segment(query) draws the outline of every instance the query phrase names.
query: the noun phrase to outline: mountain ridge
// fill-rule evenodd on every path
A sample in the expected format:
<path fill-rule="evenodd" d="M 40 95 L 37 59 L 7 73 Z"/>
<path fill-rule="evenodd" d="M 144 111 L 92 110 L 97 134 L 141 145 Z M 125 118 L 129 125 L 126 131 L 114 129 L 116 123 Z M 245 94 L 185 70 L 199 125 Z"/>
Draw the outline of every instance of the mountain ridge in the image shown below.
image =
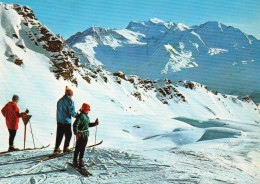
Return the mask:
<path fill-rule="evenodd" d="M 72 47 L 78 52 L 82 54 L 111 71 L 113 72 L 122 71 L 128 74 L 136 74 L 144 78 L 146 77 L 154 80 L 165 77 L 177 80 L 190 80 L 199 82 L 207 85 L 212 89 L 236 95 L 248 95 L 259 92 L 260 86 L 259 81 L 251 76 L 258 76 L 260 59 L 258 52 L 260 48 L 260 41 L 253 37 L 242 32 L 238 29 L 215 21 L 209 21 L 201 25 L 188 27 L 180 23 L 176 24 L 170 21 L 166 23 L 160 20 L 156 20 L 156 24 L 150 20 L 148 21 L 141 21 L 139 22 L 131 21 L 125 29 L 120 30 L 106 28 L 108 29 L 99 28 L 99 30 L 104 30 L 104 32 L 96 32 L 100 40 L 98 40 L 90 34 L 84 36 L 78 32 L 77 37 L 81 37 L 94 43 L 94 47 L 89 48 L 84 45 L 84 41 L 79 43 L 72 41 L 75 36 L 71 36 L 67 41 L 68 45 Z M 122 39 L 117 33 L 121 31 L 122 35 L 132 34 L 131 38 L 126 36 Z M 247 85 L 242 85 L 242 91 L 239 87 L 239 83 Z M 144 68 L 146 72 L 140 71 L 139 68 Z M 208 79 L 203 76 L 204 72 Z M 211 75 L 206 75 L 210 71 Z M 260 100 L 256 97 L 256 101 Z M 106 32 L 107 29 L 111 32 Z M 172 25 L 167 27 L 166 25 Z M 89 50 L 92 50 L 90 54 Z"/>

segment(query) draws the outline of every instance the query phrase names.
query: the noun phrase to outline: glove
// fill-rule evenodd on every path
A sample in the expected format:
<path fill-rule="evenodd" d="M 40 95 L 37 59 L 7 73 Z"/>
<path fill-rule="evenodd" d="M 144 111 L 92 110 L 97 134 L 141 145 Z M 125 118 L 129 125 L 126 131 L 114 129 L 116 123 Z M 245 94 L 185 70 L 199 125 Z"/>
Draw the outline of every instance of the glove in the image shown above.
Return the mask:
<path fill-rule="evenodd" d="M 99 125 L 99 122 L 98 117 L 95 121 L 95 124 L 98 125 Z"/>
<path fill-rule="evenodd" d="M 77 132 L 79 133 L 74 133 L 77 138 L 80 138 L 81 137 L 81 133 Z"/>
<path fill-rule="evenodd" d="M 27 114 L 23 112 L 21 113 L 22 117 L 23 118 L 24 118 L 28 115 Z"/>
<path fill-rule="evenodd" d="M 27 108 L 25 112 L 27 115 L 29 112 L 29 110 Z"/>

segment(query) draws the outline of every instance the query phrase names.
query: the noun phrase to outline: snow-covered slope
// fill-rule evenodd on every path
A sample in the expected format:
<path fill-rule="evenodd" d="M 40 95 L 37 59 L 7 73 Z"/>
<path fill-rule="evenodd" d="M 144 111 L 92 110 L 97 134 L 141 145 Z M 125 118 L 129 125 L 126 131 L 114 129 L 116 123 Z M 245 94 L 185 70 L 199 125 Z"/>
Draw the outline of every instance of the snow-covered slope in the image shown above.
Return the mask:
<path fill-rule="evenodd" d="M 53 183 L 57 182 L 74 183 L 87 180 L 70 171 L 61 173 L 54 170 L 64 166 L 67 157 L 41 163 L 34 162 L 37 157 L 51 152 L 55 143 L 56 129 L 56 104 L 59 98 L 63 96 L 66 84 L 74 90 L 73 98 L 77 110 L 84 101 L 91 105 L 90 119 L 93 121 L 97 116 L 100 121 L 97 131 L 97 139 L 105 141 L 97 150 L 97 167 L 91 171 L 95 176 L 89 179 L 95 183 L 130 183 L 137 181 L 144 183 L 158 183 L 162 181 L 166 183 L 175 181 L 208 183 L 222 180 L 233 183 L 250 183 L 260 177 L 258 156 L 260 111 L 259 107 L 249 98 L 239 100 L 236 96 L 226 95 L 210 91 L 206 86 L 196 82 L 184 81 L 173 82 L 168 79 L 162 79 L 155 81 L 141 78 L 135 75 L 126 75 L 122 72 L 111 73 L 99 66 L 93 49 L 88 57 L 89 61 L 83 56 L 77 57 L 61 37 L 54 34 L 36 19 L 31 9 L 25 6 L 0 4 L 0 92 L 0 107 L 4 106 L 11 98 L 13 94 L 20 95 L 18 106 L 23 112 L 27 107 L 32 115 L 31 123 L 37 146 L 51 144 L 49 149 L 41 151 L 9 153 L 0 158 L 0 182 L 7 183 Z M 116 44 L 128 46 L 133 45 L 143 45 L 144 34 L 126 30 L 99 30 L 113 35 L 113 37 L 105 36 L 100 39 L 105 44 Z M 0 150 L 6 150 L 8 146 L 8 132 L 5 125 L 4 117 L 0 115 Z M 14 145 L 23 148 L 23 131 L 24 125 L 20 122 Z M 33 147 L 33 142 L 28 129 L 26 147 Z M 89 144 L 94 142 L 95 129 L 91 129 Z M 183 162 L 187 159 L 195 164 L 194 169 Z M 98 43 L 87 38 L 89 48 Z M 172 28 L 172 23 L 162 24 L 167 27 L 164 31 Z M 89 150 L 84 159 L 93 158 Z M 162 25 L 158 19 L 152 19 L 154 24 Z M 231 146 L 238 141 L 243 141 L 243 145 Z M 181 30 L 190 29 L 182 25 L 177 25 Z M 120 41 L 112 39 L 117 36 L 121 37 Z M 96 31 L 100 28 L 94 27 L 90 31 Z M 11 171 L 10 163 L 16 165 Z M 197 167 L 205 162 L 206 167 Z M 231 161 L 240 161 L 241 165 Z M 85 46 L 81 44 L 83 53 Z M 211 173 L 218 169 L 219 173 Z M 152 171 L 161 170 L 156 174 Z M 233 177 L 229 178 L 231 171 Z M 225 169 L 222 162 L 226 163 Z M 222 143 L 227 146 L 221 147 Z"/>
<path fill-rule="evenodd" d="M 156 19 L 151 19 L 148 21 L 134 22 L 130 22 L 126 29 L 120 30 L 110 29 L 106 29 L 94 27 L 87 30 L 82 33 L 78 33 L 67 40 L 67 43 L 71 46 L 79 53 L 84 55 L 89 59 L 91 63 L 100 64 L 100 61 L 109 70 L 113 72 L 122 71 L 128 74 L 133 74 L 152 79 L 169 78 L 175 80 L 193 80 L 205 84 L 212 89 L 231 94 L 243 96 L 250 95 L 258 102 L 260 101 L 259 95 L 260 87 L 259 75 L 260 71 L 260 41 L 255 38 L 240 31 L 239 29 L 216 22 L 208 22 L 202 25 L 189 27 L 181 23 L 175 24 L 171 22 L 166 22 Z M 90 46 L 89 42 L 93 43 Z"/>

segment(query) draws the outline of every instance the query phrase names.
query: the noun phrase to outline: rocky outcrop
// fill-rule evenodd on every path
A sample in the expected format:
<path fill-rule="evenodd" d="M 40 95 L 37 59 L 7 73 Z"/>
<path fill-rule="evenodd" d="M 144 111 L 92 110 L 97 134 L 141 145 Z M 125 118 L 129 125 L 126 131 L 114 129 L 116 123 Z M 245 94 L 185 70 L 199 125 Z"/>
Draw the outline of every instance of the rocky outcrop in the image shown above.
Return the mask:
<path fill-rule="evenodd" d="M 15 10 L 16 10 L 18 14 L 22 16 L 26 19 L 28 18 L 29 19 L 38 20 L 35 16 L 33 12 L 30 8 L 26 6 L 22 6 L 18 4 L 15 4 L 13 5 Z"/>
<path fill-rule="evenodd" d="M 122 72 L 121 71 L 113 73 L 113 76 L 116 76 L 122 79 L 127 80 L 125 74 Z"/>
<path fill-rule="evenodd" d="M 140 101 L 142 101 L 141 93 L 140 92 L 136 92 L 131 94 L 138 99 Z"/>
<path fill-rule="evenodd" d="M 45 55 L 50 58 L 50 63 L 52 66 L 50 69 L 55 75 L 58 80 L 61 76 L 64 80 L 68 80 L 77 85 L 77 80 L 74 75 L 74 72 L 78 71 L 79 69 L 83 70 L 82 74 L 89 83 L 91 79 L 84 74 L 84 68 L 79 64 L 80 60 L 75 54 L 73 50 L 68 47 L 65 41 L 61 36 L 53 34 L 50 30 L 39 22 L 35 16 L 32 10 L 26 6 L 23 6 L 16 4 L 13 5 L 10 5 L 17 13 L 23 17 L 22 24 L 22 28 L 25 32 L 28 37 L 33 43 L 34 45 L 42 47 L 46 51 Z M 25 49 L 23 42 L 18 33 L 12 33 L 12 37 L 19 40 L 18 47 Z M 18 65 L 23 64 L 22 60 L 15 59 L 14 63 Z"/>
<path fill-rule="evenodd" d="M 21 66 L 23 63 L 23 59 L 20 59 L 16 58 L 15 60 L 14 58 L 14 63 L 19 66 Z"/>
<path fill-rule="evenodd" d="M 248 96 L 245 97 L 244 98 L 243 96 L 242 101 L 246 102 L 250 103 L 248 102 L 252 102 L 252 99 Z"/>

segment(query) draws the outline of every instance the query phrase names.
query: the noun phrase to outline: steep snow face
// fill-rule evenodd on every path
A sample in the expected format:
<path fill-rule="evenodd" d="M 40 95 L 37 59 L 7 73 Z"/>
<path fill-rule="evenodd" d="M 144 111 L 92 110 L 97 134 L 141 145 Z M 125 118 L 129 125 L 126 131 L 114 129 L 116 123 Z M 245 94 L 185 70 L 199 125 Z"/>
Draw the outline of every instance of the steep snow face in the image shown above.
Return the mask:
<path fill-rule="evenodd" d="M 211 88 L 222 92 L 239 95 L 239 96 L 250 95 L 254 96 L 256 101 L 259 102 L 259 91 L 260 87 L 259 76 L 260 54 L 259 56 L 260 45 L 260 41 L 251 36 L 249 36 L 237 29 L 217 22 L 208 22 L 202 25 L 189 27 L 181 23 L 176 24 L 155 19 L 151 19 L 147 21 L 136 22 L 132 21 L 124 30 L 112 30 L 123 34 L 123 38 L 117 37 L 112 34 L 110 38 L 115 44 L 104 44 L 99 40 L 98 45 L 88 50 L 92 50 L 91 60 L 97 60 L 103 64 L 107 69 L 113 72 L 122 71 L 128 74 L 135 74 L 145 78 L 158 79 L 166 77 L 176 80 L 193 80 L 205 84 Z M 83 34 L 78 33 L 67 40 L 70 46 L 78 49 L 78 42 L 73 40 L 74 37 L 87 37 Z M 86 49 L 80 49 L 76 51 L 82 54 L 90 52 Z M 94 34 L 86 34 L 96 41 Z M 82 46 L 86 44 L 85 48 L 89 46 L 88 42 L 81 42 Z M 127 36 L 129 31 L 131 31 L 131 37 Z M 123 41 L 128 44 L 117 44 Z M 170 52 L 174 49 L 177 52 Z M 170 45 L 173 49 L 169 50 Z"/>
<path fill-rule="evenodd" d="M 114 52 L 116 48 L 125 47 L 131 47 L 134 45 L 139 45 L 141 46 L 146 44 L 141 41 L 142 37 L 146 36 L 145 35 L 128 30 L 127 29 L 121 30 L 106 29 L 100 28 L 96 26 L 91 27 L 93 28 L 88 29 L 82 33 L 78 33 L 67 40 L 68 45 L 72 47 L 71 43 L 77 43 L 73 45 L 73 49 L 79 53 L 79 57 L 81 58 L 83 64 L 89 64 L 97 66 L 98 65 L 102 65 L 102 64 L 96 57 L 96 48 L 101 47 L 99 46 L 113 50 Z M 88 62 L 83 62 L 86 61 Z"/>
<path fill-rule="evenodd" d="M 184 45 L 181 41 L 179 47 L 181 51 L 180 53 L 173 48 L 170 44 L 164 46 L 169 54 L 170 59 L 169 60 L 165 67 L 165 69 L 160 72 L 163 74 L 173 73 L 179 71 L 180 71 L 185 68 L 190 68 L 199 66 L 196 64 L 198 63 L 193 62 L 192 53 L 191 51 L 185 51 L 184 49 Z"/>

